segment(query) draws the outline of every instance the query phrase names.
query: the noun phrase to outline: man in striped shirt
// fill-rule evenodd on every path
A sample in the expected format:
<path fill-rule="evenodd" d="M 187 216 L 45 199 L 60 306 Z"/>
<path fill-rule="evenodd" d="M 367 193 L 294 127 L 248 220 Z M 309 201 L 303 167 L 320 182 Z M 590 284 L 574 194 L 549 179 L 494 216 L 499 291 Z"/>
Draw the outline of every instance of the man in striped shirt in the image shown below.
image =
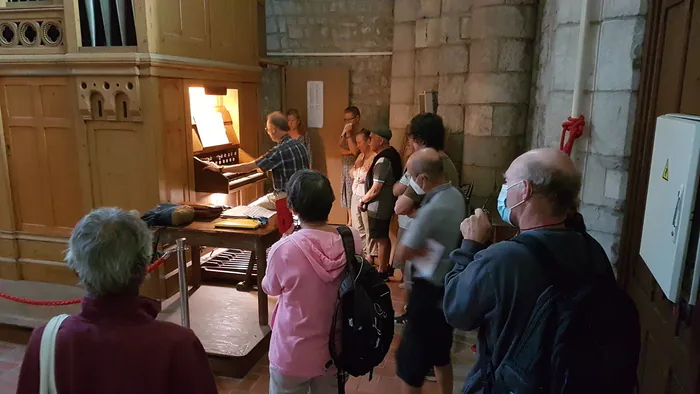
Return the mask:
<path fill-rule="evenodd" d="M 222 166 L 212 163 L 207 163 L 207 169 L 217 172 L 226 173 L 246 173 L 258 169 L 272 172 L 273 191 L 260 198 L 251 204 L 259 206 L 266 209 L 275 210 L 275 203 L 278 199 L 286 197 L 286 188 L 287 182 L 296 171 L 309 168 L 309 155 L 302 141 L 289 137 L 289 128 L 286 116 L 280 112 L 274 112 L 268 115 L 266 125 L 266 131 L 269 137 L 278 144 L 253 162 L 239 164 L 228 166 Z"/>

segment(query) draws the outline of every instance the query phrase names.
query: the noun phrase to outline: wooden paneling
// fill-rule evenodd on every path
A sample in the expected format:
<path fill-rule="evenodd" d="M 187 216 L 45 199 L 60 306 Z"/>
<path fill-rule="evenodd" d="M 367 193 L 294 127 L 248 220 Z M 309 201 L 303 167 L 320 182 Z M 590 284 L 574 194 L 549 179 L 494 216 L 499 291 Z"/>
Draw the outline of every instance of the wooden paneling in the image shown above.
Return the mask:
<path fill-rule="evenodd" d="M 9 159 L 8 163 L 16 226 L 18 230 L 31 233 L 50 235 L 66 235 L 83 213 L 83 196 L 79 176 L 77 135 L 73 117 L 74 111 L 70 105 L 75 95 L 66 78 L 39 77 L 35 78 L 3 78 L 1 84 L 0 105 L 3 109 L 3 126 Z"/>
<path fill-rule="evenodd" d="M 642 329 L 642 350 L 639 370 L 640 394 L 696 393 L 700 387 L 700 314 L 695 313 L 692 318 L 679 313 L 683 309 L 666 299 L 639 253 L 642 225 L 646 203 L 646 197 L 655 132 L 655 120 L 658 115 L 681 112 L 687 114 L 700 115 L 700 96 L 698 92 L 700 71 L 700 53 L 696 49 L 700 39 L 700 0 L 666 0 L 650 3 L 647 20 L 638 110 L 634 131 L 626 211 L 619 264 L 621 282 L 634 300 L 639 310 Z M 691 275 L 685 275 L 683 288 L 686 289 Z M 688 293 L 684 291 L 683 301 L 688 301 Z"/>
<path fill-rule="evenodd" d="M 187 150 L 187 125 L 185 103 L 186 94 L 182 79 L 174 79 L 160 78 L 160 94 L 162 106 L 163 125 L 162 152 L 164 164 L 164 181 L 165 189 L 162 193 L 165 201 L 177 203 L 188 200 L 189 181 L 188 172 L 188 161 L 191 161 L 191 150 Z"/>
<path fill-rule="evenodd" d="M 157 26 L 159 31 L 149 31 L 148 35 L 153 34 L 159 37 L 155 51 L 162 54 L 203 59 L 254 66 L 258 66 L 258 44 L 256 38 L 258 34 L 257 7 L 257 0 L 157 0 L 154 15 L 158 20 Z"/>
<path fill-rule="evenodd" d="M 76 274 L 68 268 L 67 264 L 57 263 L 27 262 L 21 262 L 20 266 L 22 278 L 23 280 L 41 282 L 60 284 L 74 286 L 78 284 L 79 280 Z"/>
<path fill-rule="evenodd" d="M 63 263 L 66 251 L 68 246 L 66 242 L 51 242 L 34 240 L 21 239 L 17 241 L 20 259 L 39 260 L 57 263 Z"/>
<path fill-rule="evenodd" d="M 158 203 L 157 185 L 154 181 L 155 163 L 152 153 L 145 147 L 150 146 L 140 123 L 120 122 L 108 122 L 90 121 L 87 126 L 92 172 L 93 192 L 96 206 L 113 206 L 125 209 L 136 209 L 143 213 Z"/>

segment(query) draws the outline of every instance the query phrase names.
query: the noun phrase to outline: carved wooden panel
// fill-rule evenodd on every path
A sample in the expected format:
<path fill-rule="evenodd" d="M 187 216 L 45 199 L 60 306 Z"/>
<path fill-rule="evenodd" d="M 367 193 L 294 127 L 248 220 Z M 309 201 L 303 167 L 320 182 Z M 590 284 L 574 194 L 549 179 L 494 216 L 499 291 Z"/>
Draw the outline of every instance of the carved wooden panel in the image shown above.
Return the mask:
<path fill-rule="evenodd" d="M 4 78 L 0 84 L 2 91 L 0 102 L 2 108 L 4 131 L 8 152 L 8 163 L 16 224 L 19 231 L 50 235 L 66 235 L 83 214 L 83 202 L 79 175 L 77 133 L 72 116 L 74 112 L 70 104 L 74 95 L 65 78 Z"/>
<path fill-rule="evenodd" d="M 4 50 L 11 50 L 15 53 L 65 53 L 63 17 L 63 10 L 59 7 L 32 7 L 21 10 L 17 9 L 12 12 L 3 12 L 0 16 L 0 47 Z"/>
<path fill-rule="evenodd" d="M 125 209 L 135 209 L 144 212 L 158 204 L 157 186 L 153 180 L 152 174 L 155 170 L 155 163 L 146 148 L 147 140 L 142 125 L 138 123 L 90 121 L 87 124 L 92 176 L 93 192 L 96 206 L 113 206 Z"/>
<path fill-rule="evenodd" d="M 164 183 L 165 187 L 162 193 L 162 200 L 176 203 L 188 200 L 189 183 L 188 168 L 188 162 L 192 162 L 192 151 L 187 149 L 187 133 L 191 131 L 185 129 L 189 123 L 186 118 L 186 111 L 185 107 L 186 91 L 183 84 L 183 80 L 162 78 L 160 82 L 160 95 L 162 99 L 163 128 L 162 147 L 164 166 Z"/>
<path fill-rule="evenodd" d="M 142 115 L 139 78 L 135 77 L 97 76 L 99 77 L 81 77 L 77 79 L 78 103 L 81 116 L 85 120 L 130 121 L 142 121 Z"/>

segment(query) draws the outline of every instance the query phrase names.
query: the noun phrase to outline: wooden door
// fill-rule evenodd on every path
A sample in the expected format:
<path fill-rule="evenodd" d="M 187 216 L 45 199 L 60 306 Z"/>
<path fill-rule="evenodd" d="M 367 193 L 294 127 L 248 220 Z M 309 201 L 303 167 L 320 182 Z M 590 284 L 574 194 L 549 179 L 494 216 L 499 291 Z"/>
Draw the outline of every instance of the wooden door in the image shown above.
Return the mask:
<path fill-rule="evenodd" d="M 620 260 L 620 281 L 639 307 L 642 329 L 642 349 L 639 370 L 640 394 L 695 393 L 700 389 L 700 313 L 689 315 L 683 304 L 688 302 L 692 269 L 686 269 L 682 285 L 681 302 L 674 304 L 667 300 L 639 254 L 639 250 L 653 146 L 656 117 L 668 113 L 680 113 L 700 115 L 700 28 L 700 0 L 663 0 L 650 2 L 646 31 L 639 103 L 634 135 L 627 200 L 628 209 L 624 224 Z M 697 239 L 700 231 L 697 219 L 691 229 L 691 239 Z M 690 262 L 687 267 L 692 268 L 694 253 L 689 250 Z M 697 248 L 696 242 L 690 248 Z M 696 201 L 696 211 L 700 207 Z"/>
<path fill-rule="evenodd" d="M 347 215 L 348 210 L 340 207 L 340 200 L 342 163 L 338 143 L 339 137 L 343 127 L 343 113 L 349 102 L 349 70 L 344 67 L 310 67 L 300 68 L 288 67 L 286 71 L 286 110 L 293 108 L 299 110 L 305 129 L 312 139 L 313 168 L 327 175 L 332 185 L 336 197 L 329 218 L 329 223 L 340 224 L 346 224 L 348 220 Z M 323 123 L 321 128 L 308 128 L 307 93 L 307 81 L 323 81 Z"/>

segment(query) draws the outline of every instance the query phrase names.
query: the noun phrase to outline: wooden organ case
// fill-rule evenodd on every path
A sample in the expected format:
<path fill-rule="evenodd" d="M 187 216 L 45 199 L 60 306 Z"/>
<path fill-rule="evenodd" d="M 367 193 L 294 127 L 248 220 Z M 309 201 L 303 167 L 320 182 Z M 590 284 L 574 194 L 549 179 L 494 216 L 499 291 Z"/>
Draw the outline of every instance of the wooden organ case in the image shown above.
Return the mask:
<path fill-rule="evenodd" d="M 109 205 L 144 212 L 162 202 L 192 201 L 231 205 L 247 203 L 262 195 L 262 173 L 238 175 L 203 172 L 197 158 L 228 164 L 251 160 L 259 154 L 258 143 L 262 127 L 258 96 L 262 72 L 259 63 L 260 0 L 52 0 L 24 1 L 0 0 L 0 123 L 0 279 L 23 280 L 75 285 L 78 280 L 63 261 L 68 237 L 75 223 L 91 209 Z M 192 104 L 192 90 L 214 102 L 213 113 L 220 114 L 228 141 L 210 146 L 202 138 L 206 124 L 211 125 Z M 164 300 L 178 291 L 174 258 L 152 273 L 143 286 L 142 294 Z"/>

